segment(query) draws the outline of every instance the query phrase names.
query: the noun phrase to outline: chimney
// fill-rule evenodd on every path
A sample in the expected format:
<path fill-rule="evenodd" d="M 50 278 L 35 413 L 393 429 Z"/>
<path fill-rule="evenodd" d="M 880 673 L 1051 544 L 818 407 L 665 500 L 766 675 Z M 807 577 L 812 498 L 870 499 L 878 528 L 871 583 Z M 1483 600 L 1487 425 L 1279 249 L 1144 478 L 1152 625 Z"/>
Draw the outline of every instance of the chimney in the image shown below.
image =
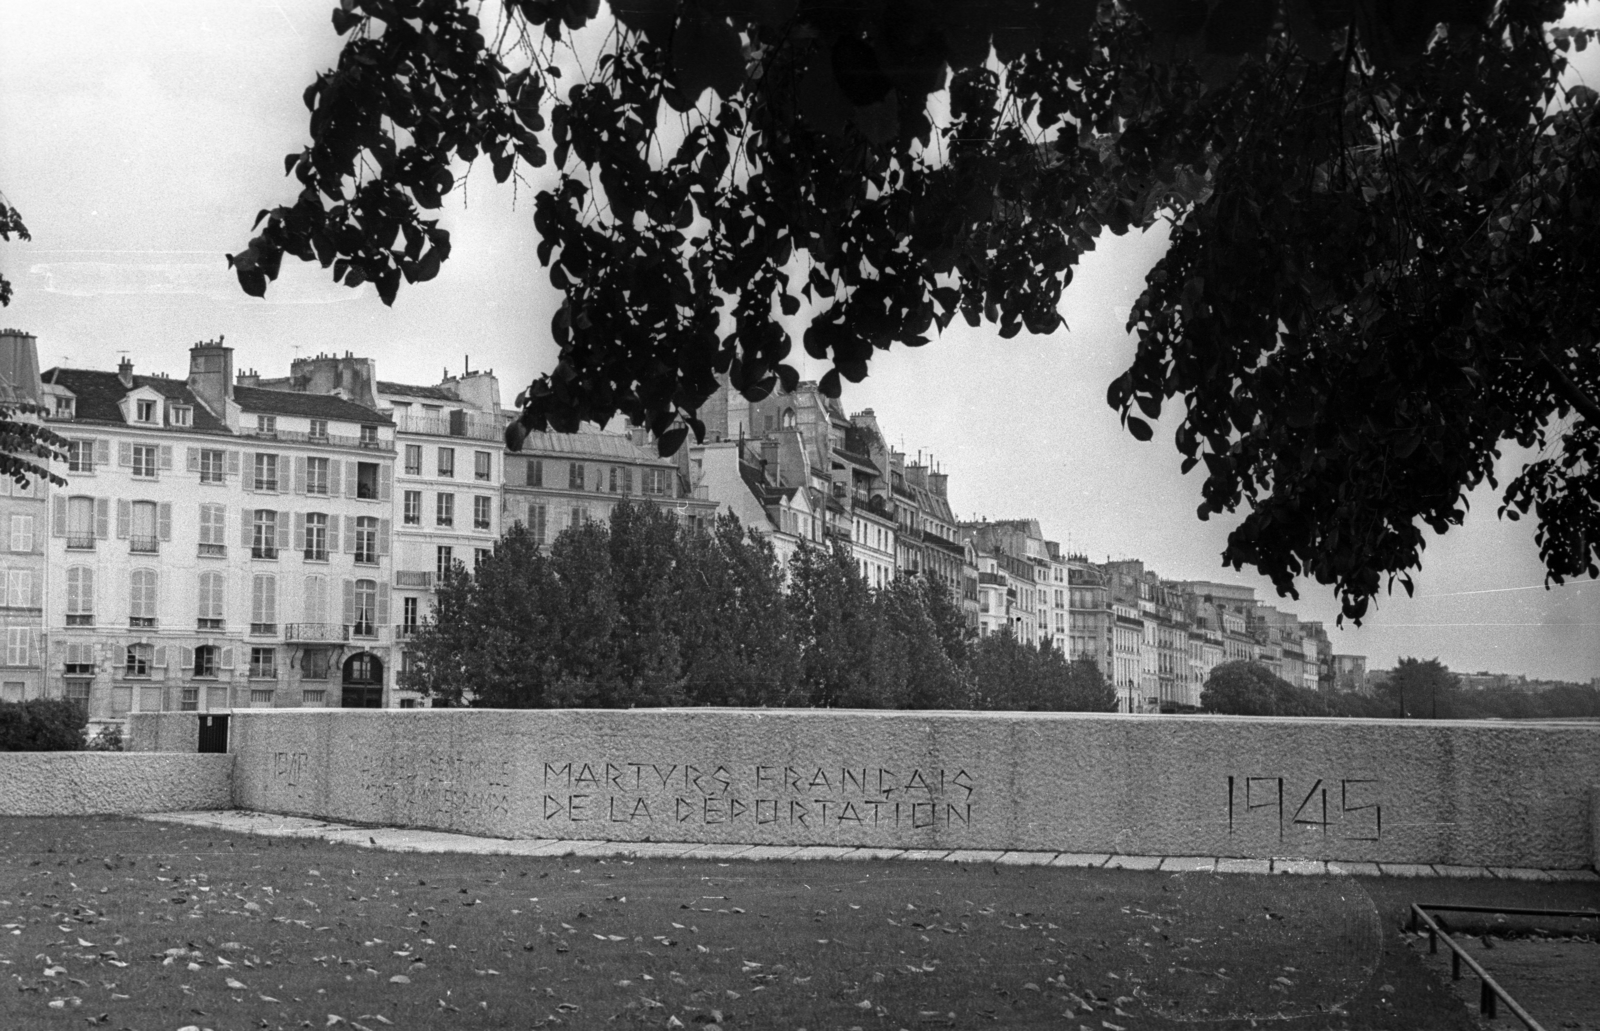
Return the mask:
<path fill-rule="evenodd" d="M 118 365 L 118 379 L 125 388 L 131 389 L 133 385 L 133 365 L 130 359 L 124 357 Z"/>
<path fill-rule="evenodd" d="M 929 472 L 928 477 L 928 488 L 935 496 L 947 499 L 947 488 L 948 474 L 940 472 Z"/>
<path fill-rule="evenodd" d="M 36 339 L 32 334 L 17 329 L 0 329 L 0 398 L 7 401 L 37 403 L 40 397 L 40 383 Z"/>
<path fill-rule="evenodd" d="M 223 345 L 223 337 L 219 336 L 216 341 L 197 343 L 191 347 L 191 362 L 187 385 L 217 418 L 225 418 L 226 405 L 233 400 L 233 375 L 232 348 Z"/>
<path fill-rule="evenodd" d="M 251 370 L 238 372 L 236 379 L 236 386 L 241 386 L 250 388 L 254 388 L 258 387 L 260 378 L 258 372 L 252 368 Z"/>

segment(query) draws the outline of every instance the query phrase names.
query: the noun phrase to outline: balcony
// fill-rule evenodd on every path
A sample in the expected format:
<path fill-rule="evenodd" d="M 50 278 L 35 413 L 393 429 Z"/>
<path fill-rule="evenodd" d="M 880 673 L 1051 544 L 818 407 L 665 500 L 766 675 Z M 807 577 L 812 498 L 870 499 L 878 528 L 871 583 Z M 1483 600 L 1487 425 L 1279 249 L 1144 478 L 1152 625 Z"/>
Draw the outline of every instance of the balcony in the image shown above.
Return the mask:
<path fill-rule="evenodd" d="M 198 555 L 201 557 L 226 557 L 226 546 L 221 544 L 207 543 L 201 543 L 198 547 Z"/>
<path fill-rule="evenodd" d="M 131 553 L 153 554 L 159 552 L 159 538 L 154 536 L 135 535 L 129 537 Z"/>
<path fill-rule="evenodd" d="M 341 623 L 291 623 L 285 625 L 284 637 L 287 643 L 337 643 L 347 641 L 350 635 L 348 627 Z"/>
<path fill-rule="evenodd" d="M 197 622 L 197 630 L 204 632 L 220 632 L 224 630 L 224 622 L 222 618 L 218 617 L 198 617 Z"/>
<path fill-rule="evenodd" d="M 278 624 L 274 623 L 256 622 L 250 623 L 250 636 L 276 636 L 278 632 Z"/>
<path fill-rule="evenodd" d="M 397 432 L 403 433 L 458 437 L 498 442 L 503 439 L 505 421 L 494 417 L 460 410 L 446 415 L 427 415 L 405 414 L 397 415 L 395 419 Z"/>
<path fill-rule="evenodd" d="M 403 641 L 411 639 L 418 631 L 420 625 L 413 623 L 409 624 L 403 623 L 395 625 L 395 635 L 397 640 Z"/>
<path fill-rule="evenodd" d="M 433 588 L 434 572 L 397 570 L 395 574 L 395 587 L 429 590 Z"/>
<path fill-rule="evenodd" d="M 321 444 L 331 446 L 391 452 L 395 449 L 393 442 L 338 434 L 315 434 L 305 431 L 293 431 L 281 430 L 269 431 L 242 429 L 239 435 L 268 440 Z"/>
<path fill-rule="evenodd" d="M 93 534 L 69 533 L 66 538 L 66 548 L 70 550 L 94 550 L 96 546 L 96 538 Z"/>

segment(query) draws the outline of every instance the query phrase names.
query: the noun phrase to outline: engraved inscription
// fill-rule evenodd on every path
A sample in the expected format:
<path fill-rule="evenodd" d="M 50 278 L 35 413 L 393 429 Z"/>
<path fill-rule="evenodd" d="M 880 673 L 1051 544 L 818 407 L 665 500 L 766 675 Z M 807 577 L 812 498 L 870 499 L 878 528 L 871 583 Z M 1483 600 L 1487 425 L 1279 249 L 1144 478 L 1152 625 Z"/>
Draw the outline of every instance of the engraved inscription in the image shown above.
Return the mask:
<path fill-rule="evenodd" d="M 1228 775 L 1226 779 L 1229 834 L 1260 831 L 1262 827 L 1275 827 L 1278 840 L 1283 842 L 1290 834 L 1307 832 L 1346 841 L 1380 841 L 1383 810 L 1379 780 L 1372 778 L 1314 778 L 1304 782 L 1292 782 L 1285 777 Z"/>
<path fill-rule="evenodd" d="M 510 759 L 483 759 L 458 753 L 417 756 L 387 754 L 362 756 L 358 772 L 365 793 L 404 810 L 442 820 L 504 816 L 511 812 L 512 763 Z"/>

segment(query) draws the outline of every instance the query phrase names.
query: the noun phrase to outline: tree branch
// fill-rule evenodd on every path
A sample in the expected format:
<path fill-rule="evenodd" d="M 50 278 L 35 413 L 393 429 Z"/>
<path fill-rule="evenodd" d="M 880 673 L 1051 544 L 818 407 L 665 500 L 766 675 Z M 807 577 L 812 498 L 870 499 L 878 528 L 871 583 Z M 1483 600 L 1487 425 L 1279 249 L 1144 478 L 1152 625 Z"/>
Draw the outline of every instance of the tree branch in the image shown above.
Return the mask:
<path fill-rule="evenodd" d="M 1558 363 L 1554 361 L 1547 351 L 1542 347 L 1537 349 L 1537 356 L 1558 396 L 1593 425 L 1600 427 L 1600 404 L 1580 387 Z"/>

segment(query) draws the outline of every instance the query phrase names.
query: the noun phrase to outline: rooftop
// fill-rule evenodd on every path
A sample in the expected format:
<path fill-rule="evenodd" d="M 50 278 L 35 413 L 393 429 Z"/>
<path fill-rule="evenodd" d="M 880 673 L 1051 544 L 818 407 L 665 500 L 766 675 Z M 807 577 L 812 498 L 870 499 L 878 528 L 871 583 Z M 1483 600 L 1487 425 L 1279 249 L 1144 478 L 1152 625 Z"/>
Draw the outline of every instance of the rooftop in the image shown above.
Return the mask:
<path fill-rule="evenodd" d="M 127 425 L 118 403 L 133 389 L 147 387 L 173 401 L 193 407 L 193 427 L 181 428 L 208 433 L 229 433 L 226 425 L 199 402 L 185 381 L 156 376 L 132 376 L 133 388 L 125 387 L 116 373 L 108 371 L 72 369 L 57 367 L 46 371 L 41 378 L 43 382 L 64 387 L 72 392 L 75 398 L 74 422 L 90 422 Z"/>
<path fill-rule="evenodd" d="M 393 424 L 389 415 L 335 396 L 240 386 L 235 386 L 234 399 L 246 412 L 307 417 L 359 423 Z"/>

